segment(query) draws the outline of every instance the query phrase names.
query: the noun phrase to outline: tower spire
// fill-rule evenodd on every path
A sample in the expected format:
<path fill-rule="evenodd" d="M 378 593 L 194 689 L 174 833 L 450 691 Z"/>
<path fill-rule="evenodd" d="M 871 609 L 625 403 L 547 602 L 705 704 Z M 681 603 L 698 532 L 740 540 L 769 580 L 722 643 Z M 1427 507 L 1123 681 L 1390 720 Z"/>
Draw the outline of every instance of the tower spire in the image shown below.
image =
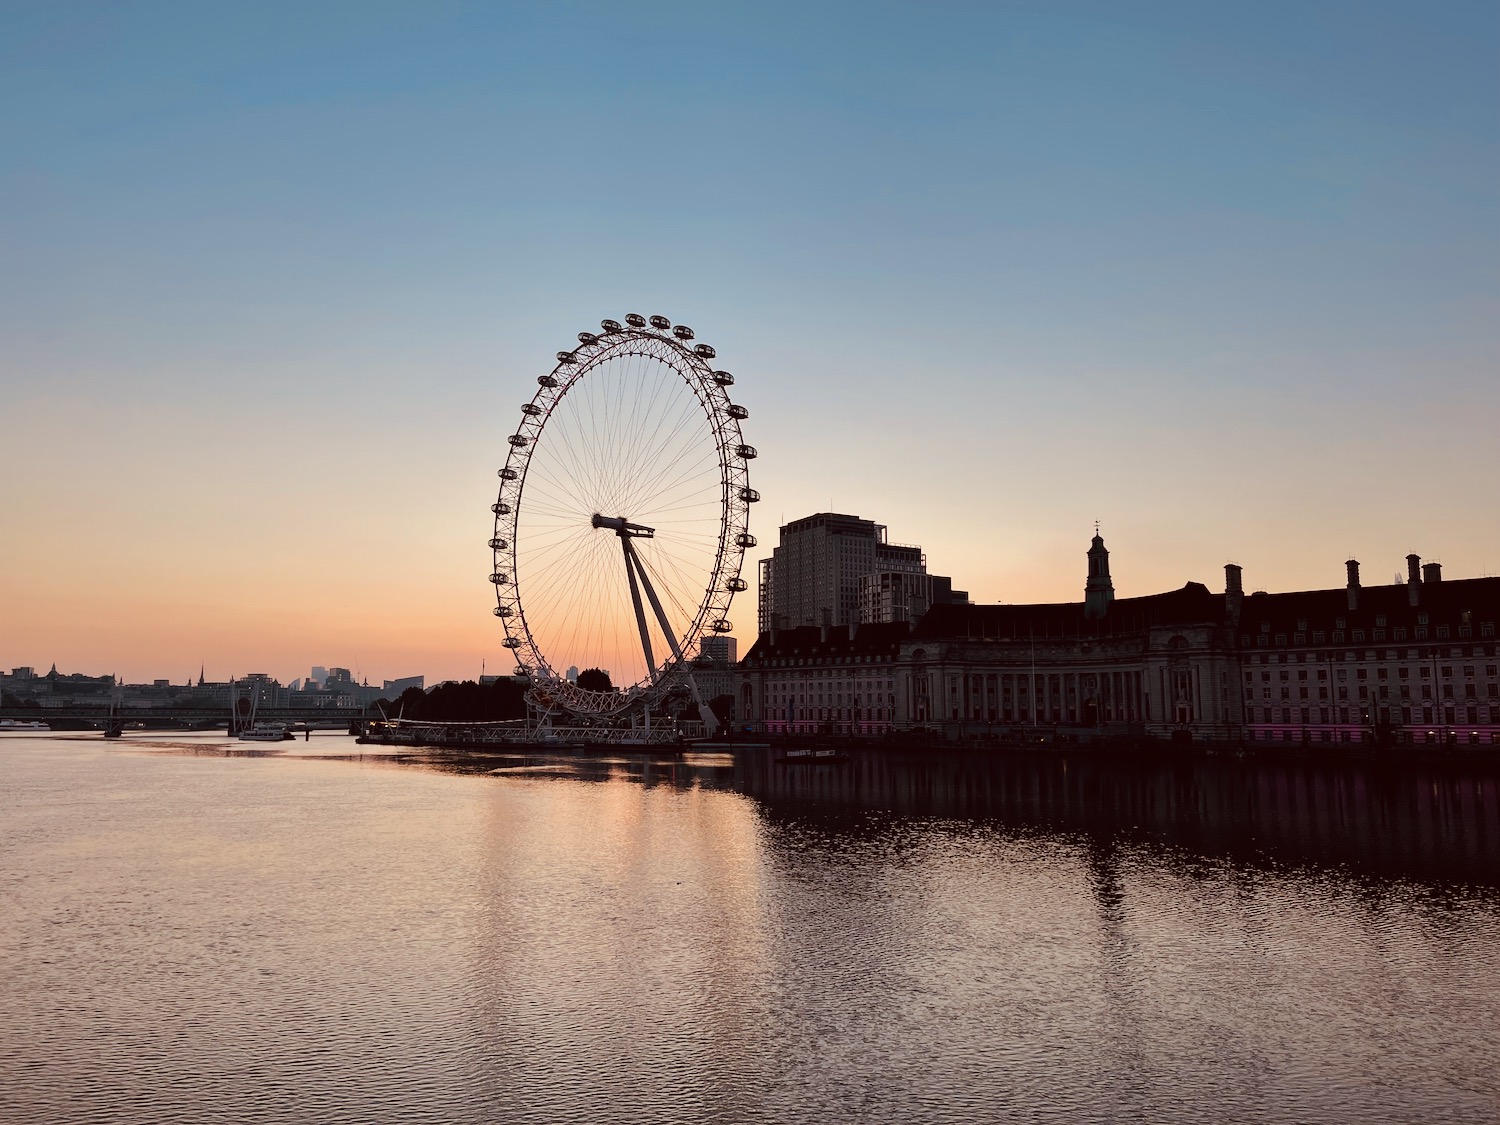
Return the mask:
<path fill-rule="evenodd" d="M 1095 521 L 1095 534 L 1087 554 L 1089 567 L 1085 591 L 1084 617 L 1091 619 L 1098 619 L 1104 617 L 1115 596 L 1109 568 L 1109 553 L 1099 532 L 1099 522 Z"/>

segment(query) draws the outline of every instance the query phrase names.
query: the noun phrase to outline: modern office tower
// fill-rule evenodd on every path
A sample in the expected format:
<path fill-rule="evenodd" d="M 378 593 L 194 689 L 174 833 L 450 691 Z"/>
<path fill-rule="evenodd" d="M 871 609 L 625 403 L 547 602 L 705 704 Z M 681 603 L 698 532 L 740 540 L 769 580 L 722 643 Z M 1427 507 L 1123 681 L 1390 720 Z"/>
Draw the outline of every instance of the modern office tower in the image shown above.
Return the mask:
<path fill-rule="evenodd" d="M 861 621 L 861 579 L 867 575 L 884 573 L 925 574 L 925 559 L 919 546 L 888 543 L 885 526 L 847 514 L 819 513 L 789 523 L 780 528 L 780 543 L 769 560 L 762 561 L 760 577 L 760 631 L 809 625 L 855 625 Z"/>

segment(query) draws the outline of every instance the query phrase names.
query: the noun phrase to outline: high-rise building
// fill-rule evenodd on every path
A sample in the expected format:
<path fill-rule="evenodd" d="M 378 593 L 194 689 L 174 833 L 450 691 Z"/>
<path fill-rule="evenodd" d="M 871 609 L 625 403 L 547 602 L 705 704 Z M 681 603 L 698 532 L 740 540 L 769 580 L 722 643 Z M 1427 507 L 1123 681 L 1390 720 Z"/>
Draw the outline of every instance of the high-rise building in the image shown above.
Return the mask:
<path fill-rule="evenodd" d="M 869 624 L 917 621 L 934 605 L 968 604 L 968 592 L 953 589 L 951 577 L 923 573 L 893 572 L 888 571 L 860 577 L 860 624 Z"/>
<path fill-rule="evenodd" d="M 925 559 L 920 547 L 888 543 L 885 526 L 848 514 L 818 513 L 785 525 L 780 530 L 780 543 L 761 565 L 759 626 L 761 631 L 810 625 L 856 625 L 861 619 L 861 577 L 882 573 L 925 574 Z"/>
<path fill-rule="evenodd" d="M 737 661 L 737 641 L 735 637 L 718 634 L 702 637 L 699 646 L 700 658 L 720 666 L 731 666 Z"/>

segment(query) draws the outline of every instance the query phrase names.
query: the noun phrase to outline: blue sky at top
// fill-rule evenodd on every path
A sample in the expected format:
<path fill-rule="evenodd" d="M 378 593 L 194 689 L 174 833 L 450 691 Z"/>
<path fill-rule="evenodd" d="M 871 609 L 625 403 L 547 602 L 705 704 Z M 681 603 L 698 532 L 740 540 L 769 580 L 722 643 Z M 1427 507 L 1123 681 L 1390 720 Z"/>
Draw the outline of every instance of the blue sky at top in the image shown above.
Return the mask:
<path fill-rule="evenodd" d="M 1101 517 L 1138 592 L 1200 578 L 1233 556 L 1274 585 L 1335 583 L 1345 553 L 1440 552 L 1467 572 L 1500 569 L 1494 470 L 1500 8 L 1492 4 L 882 4 L 805 6 L 536 4 L 96 5 L 0 4 L 0 380 L 22 433 L 0 467 L 10 476 L 48 469 L 68 498 L 108 480 L 129 491 L 171 479 L 211 506 L 204 469 L 260 478 L 268 495 L 344 476 L 399 507 L 422 498 L 427 541 L 458 544 L 524 387 L 557 347 L 602 316 L 659 311 L 694 324 L 741 373 L 767 506 L 757 530 L 827 505 L 884 520 L 984 598 L 1075 597 L 1085 536 Z M 203 435 L 235 426 L 271 428 L 287 439 L 276 453 Z M 323 552 L 297 564 L 342 567 L 335 528 Z M 73 531 L 49 522 L 48 552 L 67 554 Z M 10 563 L 20 583 L 35 573 L 40 550 Z M 405 463 L 370 453 L 399 439 Z"/>

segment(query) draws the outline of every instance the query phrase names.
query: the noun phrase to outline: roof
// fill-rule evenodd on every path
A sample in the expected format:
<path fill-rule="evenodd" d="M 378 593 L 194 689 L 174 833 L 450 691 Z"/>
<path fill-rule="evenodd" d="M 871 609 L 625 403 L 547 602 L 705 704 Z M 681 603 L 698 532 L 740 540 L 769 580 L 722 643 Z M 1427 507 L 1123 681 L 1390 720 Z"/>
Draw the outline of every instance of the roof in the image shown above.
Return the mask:
<path fill-rule="evenodd" d="M 1225 619 L 1225 595 L 1211 593 L 1202 583 L 1190 582 L 1180 589 L 1159 594 L 1113 600 L 1102 618 L 1086 618 L 1084 602 L 1019 605 L 997 604 L 936 604 L 919 620 L 911 638 L 931 640 L 956 637 L 980 637 L 998 639 L 1017 639 L 1142 633 L 1153 626 L 1210 622 L 1219 623 Z"/>
<path fill-rule="evenodd" d="M 1342 618 L 1347 628 L 1365 628 L 1379 625 L 1375 618 L 1384 617 L 1386 626 L 1419 625 L 1418 617 L 1425 614 L 1432 624 L 1462 624 L 1462 614 L 1469 613 L 1472 625 L 1500 620 L 1500 577 L 1420 583 L 1418 587 L 1418 606 L 1410 605 L 1408 583 L 1358 587 L 1357 608 L 1349 610 L 1347 588 L 1274 594 L 1256 593 L 1245 597 L 1241 617 L 1241 631 L 1255 633 L 1266 623 L 1270 632 L 1295 632 L 1301 628 L 1321 630 L 1338 628 L 1337 620 Z"/>
<path fill-rule="evenodd" d="M 910 628 L 905 622 L 863 624 L 856 626 L 851 639 L 849 626 L 802 626 L 762 633 L 740 663 L 752 665 L 768 659 L 780 659 L 794 656 L 830 659 L 839 657 L 872 655 L 894 658 L 901 644 L 912 636 Z"/>

